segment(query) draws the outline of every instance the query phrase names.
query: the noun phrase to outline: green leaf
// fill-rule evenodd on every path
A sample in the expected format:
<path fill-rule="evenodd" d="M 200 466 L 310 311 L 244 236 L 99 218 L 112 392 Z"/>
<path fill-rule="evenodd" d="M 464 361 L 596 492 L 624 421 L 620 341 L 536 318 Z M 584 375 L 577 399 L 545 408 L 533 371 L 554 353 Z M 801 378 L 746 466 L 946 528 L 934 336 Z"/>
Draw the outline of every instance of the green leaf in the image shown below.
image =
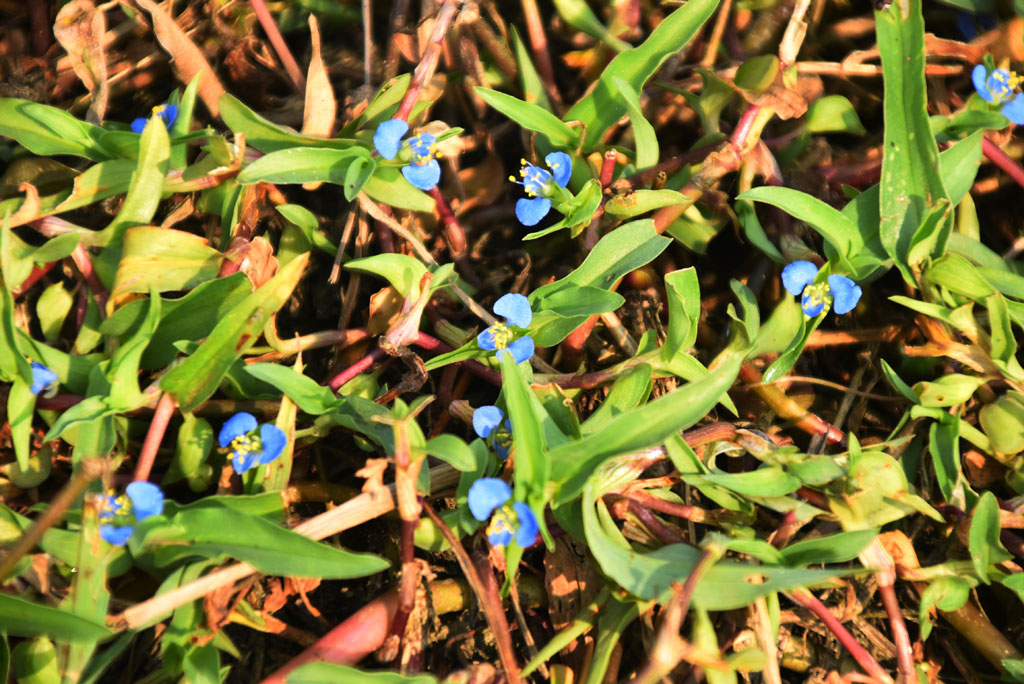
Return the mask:
<path fill-rule="evenodd" d="M 984 433 L 988 436 L 995 451 L 1005 454 L 1016 454 L 1024 449 L 1024 395 L 1018 392 L 1011 391 L 999 397 L 994 401 L 982 407 L 979 414 L 979 422 Z"/>
<path fill-rule="evenodd" d="M 931 607 L 944 611 L 954 611 L 965 605 L 969 598 L 972 585 L 965 578 L 952 576 L 942 576 L 931 582 L 922 593 L 919 611 L 919 617 L 922 641 L 927 640 L 933 626 L 933 622 L 930 618 Z"/>
<path fill-rule="evenodd" d="M 594 413 L 589 416 L 582 426 L 585 434 L 595 433 L 601 430 L 616 417 L 625 412 L 636 408 L 645 402 L 648 398 L 652 388 L 652 367 L 647 364 L 641 364 L 626 372 L 621 374 L 617 377 L 608 394 Z"/>
<path fill-rule="evenodd" d="M 336 684 L 341 681 L 347 684 L 436 684 L 437 680 L 431 675 L 417 675 L 409 676 L 394 672 L 368 672 L 352 667 L 324 662 L 316 662 L 303 665 L 287 675 L 285 679 L 286 684 Z"/>
<path fill-rule="evenodd" d="M 686 477 L 698 477 L 741 494 L 756 496 L 781 496 L 794 492 L 802 486 L 802 482 L 778 466 L 765 466 L 756 470 L 740 473 L 710 473 L 703 475 Z"/>
<path fill-rule="evenodd" d="M 79 120 L 63 109 L 16 98 L 0 98 L 0 137 L 10 137 L 32 152 L 40 156 L 69 155 L 84 157 L 97 162 L 112 159 L 111 153 L 97 142 L 102 128 Z"/>
<path fill-rule="evenodd" d="M 596 287 L 571 285 L 538 299 L 534 305 L 536 309 L 530 330 L 537 346 L 548 347 L 558 344 L 592 315 L 596 315 L 618 309 L 626 300 L 617 293 Z"/>
<path fill-rule="evenodd" d="M 443 433 L 427 441 L 423 451 L 444 461 L 461 472 L 473 472 L 477 466 L 477 460 L 471 448 L 461 439 L 451 434 Z"/>
<path fill-rule="evenodd" d="M 418 292 L 421 279 L 427 273 L 427 269 L 419 260 L 407 255 L 395 253 L 380 253 L 365 258 L 348 261 L 344 267 L 350 270 L 375 275 L 388 281 L 403 298 L 408 296 L 414 292 Z"/>
<path fill-rule="evenodd" d="M 973 394 L 977 388 L 986 382 L 986 378 L 975 376 L 969 376 L 957 373 L 953 373 L 941 377 L 934 381 L 923 381 L 915 384 L 913 390 L 922 406 L 931 407 L 946 407 L 965 403 Z"/>
<path fill-rule="evenodd" d="M 549 111 L 553 111 L 543 83 L 531 59 L 529 52 L 521 39 L 516 27 L 510 26 L 512 42 L 524 97 L 527 103 L 535 104 Z"/>
<path fill-rule="evenodd" d="M 238 182 L 245 185 L 263 182 L 278 184 L 297 184 L 309 182 L 325 182 L 345 186 L 346 196 L 353 188 L 352 197 L 356 195 L 377 165 L 365 147 L 352 147 L 345 149 L 336 149 L 305 147 L 291 147 L 266 154 L 243 168 L 236 178 Z M 352 165 L 359 163 L 357 176 L 361 182 L 349 177 Z"/>
<path fill-rule="evenodd" d="M 155 516 L 138 525 L 130 544 L 135 556 L 144 548 L 153 550 L 158 567 L 189 556 L 218 557 L 224 555 L 249 563 L 265 574 L 296 577 L 315 577 L 341 579 L 371 575 L 386 569 L 390 563 L 371 554 L 356 553 L 315 541 L 298 533 L 285 529 L 262 518 L 225 507 L 181 509 L 165 520 Z"/>
<path fill-rule="evenodd" d="M 604 573 L 625 590 L 644 599 L 666 601 L 671 595 L 672 585 L 684 582 L 693 570 L 701 556 L 700 550 L 685 544 L 669 544 L 646 554 L 632 549 L 614 526 L 603 502 L 595 497 L 595 485 L 592 481 L 587 484 L 583 502 L 583 521 L 589 548 Z M 841 573 L 828 571 L 759 566 L 720 561 L 707 570 L 698 583 L 692 598 L 693 604 L 707 610 L 731 610 L 749 605 L 758 598 L 776 591 L 783 591 L 827 582 Z M 603 522 L 598 522 L 599 513 Z"/>
<path fill-rule="evenodd" d="M 162 198 L 162 193 L 170 162 L 170 147 L 169 136 L 163 120 L 159 117 L 150 117 L 140 139 L 138 163 L 133 173 L 126 197 L 117 216 L 102 232 L 102 237 L 99 244 L 116 247 L 121 244 L 125 230 L 131 227 L 148 225 L 152 220 Z"/>
<path fill-rule="evenodd" d="M 579 234 L 591 221 L 600 205 L 603 196 L 599 182 L 595 179 L 590 179 L 584 184 L 579 193 L 567 202 L 555 204 L 555 208 L 564 214 L 564 218 L 549 227 L 523 235 L 522 241 L 527 241 L 539 238 L 565 228 L 569 228 L 573 237 Z"/>
<path fill-rule="evenodd" d="M 430 213 L 434 211 L 434 200 L 427 194 L 411 185 L 400 172 L 398 168 L 386 166 L 377 165 L 371 177 L 366 181 L 363 190 L 370 198 L 398 209 Z"/>
<path fill-rule="evenodd" d="M 31 602 L 5 594 L 0 593 L 0 623 L 8 635 L 28 637 L 47 635 L 59 641 L 88 641 L 102 638 L 110 634 L 104 626 L 67 612 Z"/>
<path fill-rule="evenodd" d="M 549 111 L 535 104 L 528 103 L 501 92 L 482 87 L 475 87 L 474 92 L 490 106 L 523 128 L 543 134 L 555 147 L 572 149 L 578 146 L 579 132 L 565 124 Z"/>
<path fill-rule="evenodd" d="M 564 115 L 563 121 L 583 121 L 586 130 L 582 151 L 587 154 L 600 144 L 603 135 L 627 110 L 624 102 L 617 95 L 612 78 L 622 78 L 636 91 L 641 90 L 646 82 L 670 56 L 677 53 L 685 47 L 718 6 L 718 0 L 689 0 L 685 5 L 677 9 L 661 21 L 641 45 L 622 52 L 606 67 L 595 87 Z"/>
<path fill-rule="evenodd" d="M 140 360 L 156 329 L 159 321 L 162 301 L 158 294 L 151 292 L 147 314 L 142 323 L 131 337 L 112 354 L 107 374 L 110 384 L 108 405 L 119 411 L 133 410 L 145 404 L 147 399 L 138 388 L 138 377 Z"/>
<path fill-rule="evenodd" d="M 908 283 L 914 284 L 914 279 L 907 264 L 908 251 L 912 237 L 929 209 L 940 199 L 950 199 L 940 174 L 938 149 L 929 124 L 927 110 L 928 99 L 925 76 L 924 24 L 921 9 L 921 0 L 903 0 L 898 11 L 875 11 L 877 39 L 883 71 L 885 124 L 880 192 L 880 239 L 885 252 L 892 258 Z"/>
<path fill-rule="evenodd" d="M 605 212 L 620 219 L 631 218 L 658 209 L 668 206 L 672 206 L 690 202 L 687 198 L 676 190 L 666 189 L 656 190 L 640 189 L 629 193 L 613 195 L 605 204 Z"/>
<path fill-rule="evenodd" d="M 855 256 L 864 245 L 864 240 L 856 224 L 839 211 L 810 195 L 794 189 L 778 186 L 761 186 L 742 193 L 736 199 L 759 201 L 773 205 L 785 211 L 797 219 L 806 222 L 827 240 L 845 260 Z"/>
<path fill-rule="evenodd" d="M 235 133 L 244 133 L 246 144 L 264 153 L 269 153 L 296 147 L 314 147 L 344 149 L 354 146 L 356 142 L 350 139 L 329 139 L 307 136 L 286 127 L 275 124 L 257 114 L 232 95 L 224 93 L 218 101 L 221 120 Z"/>
<path fill-rule="evenodd" d="M 326 237 L 319 229 L 319 221 L 313 213 L 303 206 L 295 204 L 284 204 L 274 208 L 288 221 L 300 229 L 309 241 L 323 251 L 333 255 L 337 253 L 337 246 Z"/>
<path fill-rule="evenodd" d="M 138 226 L 125 231 L 124 243 L 111 294 L 108 314 L 133 293 L 144 293 L 154 290 L 158 292 L 188 290 L 217 277 L 223 257 L 221 253 L 209 246 L 204 238 L 184 231 L 148 226 Z"/>
<path fill-rule="evenodd" d="M 995 496 L 987 490 L 980 498 L 972 514 L 968 535 L 968 546 L 976 574 L 983 583 L 989 584 L 988 571 L 990 566 L 1014 558 L 1006 550 L 1000 540 L 1001 527 L 999 506 Z"/>
<path fill-rule="evenodd" d="M 727 391 L 735 379 L 742 361 L 742 355 L 736 354 L 728 357 L 704 378 L 687 384 L 641 407 L 623 412 L 613 419 L 601 430 L 586 435 L 583 439 L 552 449 L 550 453 L 552 479 L 561 485 L 557 502 L 566 502 L 578 495 L 590 474 L 606 459 L 617 454 L 637 451 L 663 443 L 669 437 L 688 427 L 707 414 Z"/>
<path fill-rule="evenodd" d="M 839 532 L 814 539 L 797 542 L 784 547 L 780 552 L 784 563 L 789 566 L 813 564 L 842 563 L 856 558 L 878 535 L 879 529 L 858 530 Z"/>
<path fill-rule="evenodd" d="M 339 398 L 327 387 L 320 385 L 310 378 L 289 367 L 270 363 L 246 364 L 245 370 L 248 374 L 277 388 L 289 397 L 303 412 L 312 415 L 322 415 L 335 409 L 344 399 Z"/>
<path fill-rule="evenodd" d="M 269 319 L 289 298 L 300 277 L 308 259 L 308 255 L 303 255 L 288 263 L 269 281 L 247 297 L 220 321 L 195 353 L 173 368 L 160 381 L 161 389 L 174 395 L 181 410 L 190 412 L 213 394 L 233 363 L 243 352 L 254 344 Z"/>
<path fill-rule="evenodd" d="M 806 114 L 807 128 L 810 133 L 819 133 L 842 132 L 860 136 L 865 134 L 866 132 L 853 106 L 847 98 L 841 95 L 827 95 L 810 104 Z"/>
<path fill-rule="evenodd" d="M 502 387 L 507 406 L 510 422 L 514 426 L 512 434 L 515 457 L 515 466 L 514 475 L 516 490 L 525 494 L 538 494 L 543 491 L 549 480 L 552 465 L 546 455 L 541 427 L 541 420 L 531 396 L 529 388 L 511 354 L 506 352 L 498 355 L 502 372 Z"/>
<path fill-rule="evenodd" d="M 57 341 L 60 336 L 60 331 L 67 316 L 73 304 L 73 296 L 64 288 L 63 283 L 58 282 L 50 285 L 43 291 L 36 304 L 36 311 L 43 334 L 47 342 L 53 343 Z"/>
<path fill-rule="evenodd" d="M 633 132 L 636 150 L 636 157 L 635 164 L 637 169 L 646 169 L 657 164 L 660 156 L 657 136 L 653 127 L 644 116 L 637 93 L 626 81 L 614 75 L 611 80 L 623 98 L 628 111 Z"/>
<path fill-rule="evenodd" d="M 661 351 L 662 358 L 667 361 L 680 352 L 684 352 L 692 346 L 696 340 L 698 323 L 700 315 L 700 291 L 696 269 L 690 267 L 666 274 L 664 278 L 669 317 L 667 333 Z"/>
<path fill-rule="evenodd" d="M 555 9 L 565 22 L 574 28 L 601 41 L 608 47 L 616 52 L 620 52 L 632 48 L 630 44 L 611 33 L 608 29 L 596 16 L 584 0 L 554 0 Z"/>
<path fill-rule="evenodd" d="M 19 376 L 15 376 L 7 400 L 7 415 L 11 433 L 11 439 L 14 449 L 18 468 L 23 472 L 29 472 L 31 468 L 30 461 L 30 448 L 32 428 L 32 420 L 35 412 L 36 396 L 31 390 L 29 384 Z"/>

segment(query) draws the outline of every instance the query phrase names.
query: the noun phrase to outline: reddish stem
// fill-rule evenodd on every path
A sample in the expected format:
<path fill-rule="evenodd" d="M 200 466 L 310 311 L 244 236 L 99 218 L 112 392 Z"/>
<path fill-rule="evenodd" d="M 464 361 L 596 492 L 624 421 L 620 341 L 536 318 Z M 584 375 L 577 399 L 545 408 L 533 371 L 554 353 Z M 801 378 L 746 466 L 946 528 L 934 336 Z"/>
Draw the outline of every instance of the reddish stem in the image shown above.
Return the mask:
<path fill-rule="evenodd" d="M 415 70 L 409 87 L 394 117 L 406 122 L 419 97 L 420 92 L 423 86 L 433 75 L 436 69 L 442 49 L 441 45 L 455 15 L 458 3 L 454 0 L 445 0 L 436 17 L 434 27 L 425 50 Z"/>
<path fill-rule="evenodd" d="M 329 632 L 310 647 L 263 680 L 261 684 L 285 684 L 287 676 L 302 665 L 315 662 L 325 662 L 344 665 L 354 665 L 383 645 L 398 604 L 397 592 L 391 591 L 373 600 Z"/>
<path fill-rule="evenodd" d="M 138 481 L 148 481 L 153 464 L 167 427 L 176 407 L 176 403 L 171 393 L 163 393 L 158 403 L 152 419 L 138 458 L 133 480 Z"/>
<path fill-rule="evenodd" d="M 105 310 L 106 303 L 109 295 L 105 288 L 100 281 L 92 265 L 91 260 L 85 248 L 80 243 L 72 253 L 71 256 L 76 266 L 83 277 L 89 288 L 92 292 L 97 305 L 101 312 Z"/>
<path fill-rule="evenodd" d="M 250 3 L 257 18 L 283 65 L 296 90 L 301 94 L 305 92 L 306 88 L 305 76 L 292 55 L 269 10 L 263 0 L 250 0 Z"/>
<path fill-rule="evenodd" d="M 555 80 L 554 71 L 547 43 L 543 20 L 540 15 L 536 0 L 522 0 L 523 11 L 530 43 L 531 49 L 538 74 L 543 82 L 548 96 L 556 105 L 560 106 L 562 102 Z"/>
<path fill-rule="evenodd" d="M 370 368 L 385 357 L 386 353 L 383 348 L 377 347 L 364 357 L 331 379 L 328 384 L 331 390 L 337 392 L 340 388 L 353 379 Z"/>
<path fill-rule="evenodd" d="M 34 267 L 27 278 L 21 284 L 17 290 L 13 293 L 13 297 L 17 299 L 30 289 L 41 279 L 48 273 L 49 273 L 58 262 L 49 262 L 40 266 Z"/>
<path fill-rule="evenodd" d="M 788 594 L 794 601 L 807 608 L 819 618 L 868 674 L 880 682 L 887 684 L 892 684 L 892 679 L 889 675 L 866 649 L 858 643 L 854 637 L 832 613 L 815 597 L 811 593 L 804 590 L 799 590 Z"/>
<path fill-rule="evenodd" d="M 751 389 L 782 418 L 789 421 L 802 430 L 813 435 L 823 435 L 830 444 L 845 445 L 845 436 L 841 430 L 801 407 L 773 385 L 762 385 L 762 375 L 749 363 L 743 363 L 739 375 L 740 379 L 752 385 Z"/>
<path fill-rule="evenodd" d="M 1024 188 L 1024 169 L 997 146 L 987 138 L 983 138 L 982 145 L 982 149 L 985 156 L 997 166 L 1006 173 L 1020 186 Z"/>

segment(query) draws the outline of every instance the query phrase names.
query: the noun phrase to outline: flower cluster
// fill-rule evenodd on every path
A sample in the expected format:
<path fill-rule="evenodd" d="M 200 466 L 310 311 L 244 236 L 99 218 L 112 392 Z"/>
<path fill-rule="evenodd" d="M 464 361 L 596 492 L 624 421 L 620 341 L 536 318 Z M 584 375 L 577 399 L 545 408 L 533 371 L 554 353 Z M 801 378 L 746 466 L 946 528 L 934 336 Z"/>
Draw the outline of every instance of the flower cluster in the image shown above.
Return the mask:
<path fill-rule="evenodd" d="M 281 454 L 287 442 L 287 437 L 281 429 L 272 424 L 264 424 L 260 427 L 254 415 L 240 411 L 223 424 L 218 439 L 221 449 L 230 452 L 231 463 L 236 473 L 242 474 L 252 468 L 270 463 Z"/>
<path fill-rule="evenodd" d="M 134 531 L 134 524 L 154 515 L 159 515 L 163 512 L 164 495 L 157 485 L 144 481 L 136 481 L 126 486 L 125 495 L 115 497 L 111 494 L 104 496 L 98 516 L 100 524 L 100 537 L 112 545 L 124 546 Z"/>
<path fill-rule="evenodd" d="M 525 336 L 514 339 L 515 333 L 508 327 L 528 328 L 532 320 L 532 311 L 527 296 L 511 293 L 504 295 L 496 301 L 493 307 L 494 314 L 505 318 L 507 323 L 496 323 L 482 332 L 477 337 L 477 342 L 480 348 L 489 351 L 496 351 L 500 354 L 502 350 L 508 349 L 517 364 L 532 358 L 535 348 L 533 338 Z"/>
<path fill-rule="evenodd" d="M 152 116 L 157 116 L 162 119 L 166 127 L 169 129 L 177 117 L 178 109 L 177 105 L 171 104 L 164 104 L 153 107 L 152 112 Z M 139 134 L 143 132 L 148 121 L 148 117 L 140 117 L 133 120 L 130 125 L 132 131 Z"/>
<path fill-rule="evenodd" d="M 402 138 L 409 130 L 408 123 L 400 119 L 391 119 L 380 124 L 375 131 L 373 138 L 375 150 L 385 159 L 391 160 L 397 157 L 408 163 L 400 169 L 404 177 L 415 187 L 422 190 L 429 190 L 435 187 L 440 179 L 441 169 L 435 157 L 439 156 L 436 147 L 436 137 L 429 133 L 423 133 L 403 142 Z"/>
<path fill-rule="evenodd" d="M 50 369 L 46 366 L 38 362 L 31 361 L 32 383 L 29 390 L 33 393 L 37 395 L 54 386 L 58 380 L 58 376 Z"/>
<path fill-rule="evenodd" d="M 515 501 L 509 507 L 508 503 L 512 496 L 512 491 L 508 484 L 497 478 L 481 478 L 473 483 L 468 493 L 468 504 L 471 512 L 476 520 L 483 522 L 491 519 L 485 530 L 491 545 L 498 547 L 506 546 L 514 539 L 519 546 L 526 549 L 536 541 L 539 527 L 536 518 L 531 510 L 524 502 Z"/>
<path fill-rule="evenodd" d="M 782 272 L 783 287 L 792 295 L 801 295 L 801 308 L 808 317 L 817 317 L 824 308 L 828 300 L 832 300 L 832 305 L 836 314 L 846 314 L 855 308 L 862 294 L 862 289 L 849 278 L 842 275 L 830 275 L 827 279 L 827 283 L 814 283 L 819 268 L 811 261 L 799 260 L 787 265 Z"/>
<path fill-rule="evenodd" d="M 566 186 L 572 171 L 572 161 L 570 156 L 563 152 L 552 152 L 545 157 L 545 162 L 550 171 L 522 160 L 523 165 L 520 171 L 521 181 L 516 180 L 514 176 L 510 176 L 511 181 L 522 186 L 529 197 L 517 200 L 515 210 L 516 216 L 524 226 L 534 226 L 548 214 L 552 206 L 551 197 L 560 194 Z"/>
<path fill-rule="evenodd" d="M 1024 93 L 1016 92 L 1024 80 L 1020 75 L 1005 69 L 995 69 L 989 72 L 985 65 L 981 64 L 975 66 L 972 72 L 972 81 L 977 92 L 985 101 L 995 104 L 1002 104 L 1001 113 L 1017 125 L 1024 124 Z"/>
<path fill-rule="evenodd" d="M 481 439 L 491 442 L 498 456 L 503 460 L 507 458 L 512 446 L 511 422 L 505 416 L 502 410 L 496 406 L 490 405 L 478 407 L 473 413 L 472 422 L 474 430 Z"/>

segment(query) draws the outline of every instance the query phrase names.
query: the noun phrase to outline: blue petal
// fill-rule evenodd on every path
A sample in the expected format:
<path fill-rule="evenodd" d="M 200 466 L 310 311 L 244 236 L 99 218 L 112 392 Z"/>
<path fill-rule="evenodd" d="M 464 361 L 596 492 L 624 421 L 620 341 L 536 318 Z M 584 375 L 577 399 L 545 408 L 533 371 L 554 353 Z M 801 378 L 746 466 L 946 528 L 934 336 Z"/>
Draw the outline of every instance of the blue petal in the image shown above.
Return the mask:
<path fill-rule="evenodd" d="M 507 528 L 502 528 L 498 531 L 488 534 L 488 539 L 492 546 L 499 547 L 507 546 L 513 538 L 513 532 Z"/>
<path fill-rule="evenodd" d="M 565 187 L 572 173 L 572 160 L 570 156 L 563 152 L 552 152 L 545 157 L 546 164 L 551 169 L 553 178 L 559 186 Z"/>
<path fill-rule="evenodd" d="M 159 486 L 146 481 L 136 481 L 129 484 L 125 491 L 132 504 L 132 510 L 137 520 L 142 520 L 153 515 L 159 515 L 163 512 L 164 496 Z"/>
<path fill-rule="evenodd" d="M 124 546 L 130 537 L 133 531 L 133 526 L 124 526 L 116 527 L 109 525 L 101 525 L 99 531 L 100 537 L 110 544 L 117 546 Z"/>
<path fill-rule="evenodd" d="M 491 432 L 500 425 L 504 417 L 502 410 L 496 406 L 490 405 L 477 408 L 473 413 L 472 420 L 474 430 L 480 438 L 485 439 L 490 436 Z"/>
<path fill-rule="evenodd" d="M 408 123 L 399 119 L 393 119 L 380 123 L 373 136 L 374 147 L 382 157 L 389 160 L 393 159 L 397 156 L 401 139 L 409 129 Z"/>
<path fill-rule="evenodd" d="M 496 349 L 496 343 L 493 329 L 489 327 L 477 335 L 477 344 L 482 350 L 493 351 Z"/>
<path fill-rule="evenodd" d="M 971 76 L 973 85 L 980 96 L 985 100 L 989 102 L 993 102 L 995 97 L 988 91 L 987 82 L 988 75 L 986 67 L 983 64 L 979 64 L 974 67 Z"/>
<path fill-rule="evenodd" d="M 166 104 L 158 108 L 157 112 L 168 129 L 173 125 L 177 117 L 178 111 L 177 105 L 171 104 Z"/>
<path fill-rule="evenodd" d="M 287 437 L 283 431 L 275 425 L 267 423 L 261 426 L 260 431 L 260 437 L 262 446 L 262 450 L 259 457 L 259 464 L 264 465 L 271 462 L 279 457 L 287 443 Z"/>
<path fill-rule="evenodd" d="M 470 488 L 467 497 L 470 510 L 475 519 L 482 522 L 488 519 L 493 511 L 511 498 L 512 491 L 508 484 L 501 479 L 488 477 L 476 480 Z"/>
<path fill-rule="evenodd" d="M 140 134 L 142 133 L 147 123 L 148 119 L 144 117 L 140 117 L 133 120 L 130 125 L 131 130 L 135 133 Z"/>
<path fill-rule="evenodd" d="M 798 260 L 787 265 L 782 272 L 782 280 L 785 290 L 793 295 L 798 295 L 802 293 L 806 286 L 812 283 L 817 275 L 818 271 L 818 267 L 812 262 L 804 260 Z"/>
<path fill-rule="evenodd" d="M 509 325 L 515 326 L 521 328 L 528 328 L 532 320 L 532 309 L 527 297 L 521 294 L 513 293 L 509 293 L 504 295 L 495 302 L 493 309 L 495 315 L 504 317 Z"/>
<path fill-rule="evenodd" d="M 810 295 L 804 295 L 801 302 L 801 307 L 805 315 L 812 318 L 818 316 L 824 307 L 824 299 L 819 299 L 815 301 L 811 301 Z"/>
<path fill-rule="evenodd" d="M 523 225 L 528 226 L 533 226 L 540 222 L 548 213 L 551 208 L 551 200 L 543 197 L 537 197 L 532 199 L 522 198 L 516 201 L 515 212 L 516 216 Z"/>
<path fill-rule="evenodd" d="M 115 517 L 117 511 L 121 509 L 122 505 L 115 496 L 105 495 L 103 498 L 105 499 L 98 513 L 98 518 L 101 522 L 112 519 Z"/>
<path fill-rule="evenodd" d="M 534 355 L 535 347 L 534 342 L 530 336 L 525 336 L 516 340 L 509 345 L 508 350 L 517 364 L 529 360 Z"/>
<path fill-rule="evenodd" d="M 436 141 L 436 136 L 429 133 L 422 133 L 409 141 L 409 146 L 415 154 L 422 156 L 427 156 L 431 154 L 432 148 Z"/>
<path fill-rule="evenodd" d="M 513 502 L 513 508 L 518 519 L 519 525 L 515 538 L 518 545 L 524 549 L 530 547 L 535 543 L 539 528 L 536 518 L 532 511 L 524 502 Z"/>
<path fill-rule="evenodd" d="M 29 390 L 34 394 L 38 394 L 51 386 L 58 381 L 58 376 L 50 369 L 44 365 L 38 362 L 31 362 L 32 382 Z"/>
<path fill-rule="evenodd" d="M 255 430 L 258 426 L 258 422 L 254 416 L 246 412 L 239 412 L 224 423 L 218 437 L 218 441 L 221 448 L 227 448 L 235 438 L 245 435 Z"/>
<path fill-rule="evenodd" d="M 842 275 L 832 275 L 828 277 L 829 287 L 834 300 L 833 305 L 833 309 L 835 313 L 840 315 L 848 313 L 854 309 L 862 296 L 862 289 L 852 280 L 846 276 Z"/>
<path fill-rule="evenodd" d="M 1019 125 L 1024 124 L 1024 93 L 1018 93 L 1014 99 L 1006 103 L 1001 109 L 1001 113 L 1009 119 L 1015 124 Z"/>
<path fill-rule="evenodd" d="M 441 173 L 439 162 L 435 159 L 431 159 L 422 165 L 410 164 L 402 168 L 402 174 L 413 186 L 421 190 L 429 190 L 433 188 L 438 184 Z"/>
<path fill-rule="evenodd" d="M 232 466 L 236 473 L 242 474 L 254 467 L 258 465 L 258 459 L 259 453 L 254 451 L 241 454 L 232 451 L 231 460 Z"/>

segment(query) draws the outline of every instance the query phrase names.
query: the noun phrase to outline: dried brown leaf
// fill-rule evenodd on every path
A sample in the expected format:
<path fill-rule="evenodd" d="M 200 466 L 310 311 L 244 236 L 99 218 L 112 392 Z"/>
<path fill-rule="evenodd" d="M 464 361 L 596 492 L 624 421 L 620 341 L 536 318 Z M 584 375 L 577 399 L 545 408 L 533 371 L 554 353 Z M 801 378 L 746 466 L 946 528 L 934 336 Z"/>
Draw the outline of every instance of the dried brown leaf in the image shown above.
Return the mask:
<path fill-rule="evenodd" d="M 105 14 L 96 8 L 91 0 L 72 0 L 58 12 L 53 29 L 54 36 L 67 53 L 73 70 L 93 96 L 86 115 L 88 122 L 100 125 L 105 117 L 109 96 L 109 90 L 104 38 L 106 31 Z"/>
<path fill-rule="evenodd" d="M 172 64 L 179 79 L 184 83 L 190 82 L 197 74 L 201 74 L 198 89 L 199 96 L 214 117 L 220 115 L 218 103 L 221 96 L 225 94 L 225 89 L 206 59 L 203 53 L 162 7 L 151 0 L 137 0 L 138 5 L 151 14 L 155 34 L 161 45 L 172 57 Z"/>
<path fill-rule="evenodd" d="M 335 97 L 321 53 L 321 37 L 316 17 L 311 13 L 309 20 L 312 44 L 312 54 L 307 74 L 303 125 L 301 131 L 304 135 L 325 138 L 330 137 L 335 121 L 337 107 Z"/>

